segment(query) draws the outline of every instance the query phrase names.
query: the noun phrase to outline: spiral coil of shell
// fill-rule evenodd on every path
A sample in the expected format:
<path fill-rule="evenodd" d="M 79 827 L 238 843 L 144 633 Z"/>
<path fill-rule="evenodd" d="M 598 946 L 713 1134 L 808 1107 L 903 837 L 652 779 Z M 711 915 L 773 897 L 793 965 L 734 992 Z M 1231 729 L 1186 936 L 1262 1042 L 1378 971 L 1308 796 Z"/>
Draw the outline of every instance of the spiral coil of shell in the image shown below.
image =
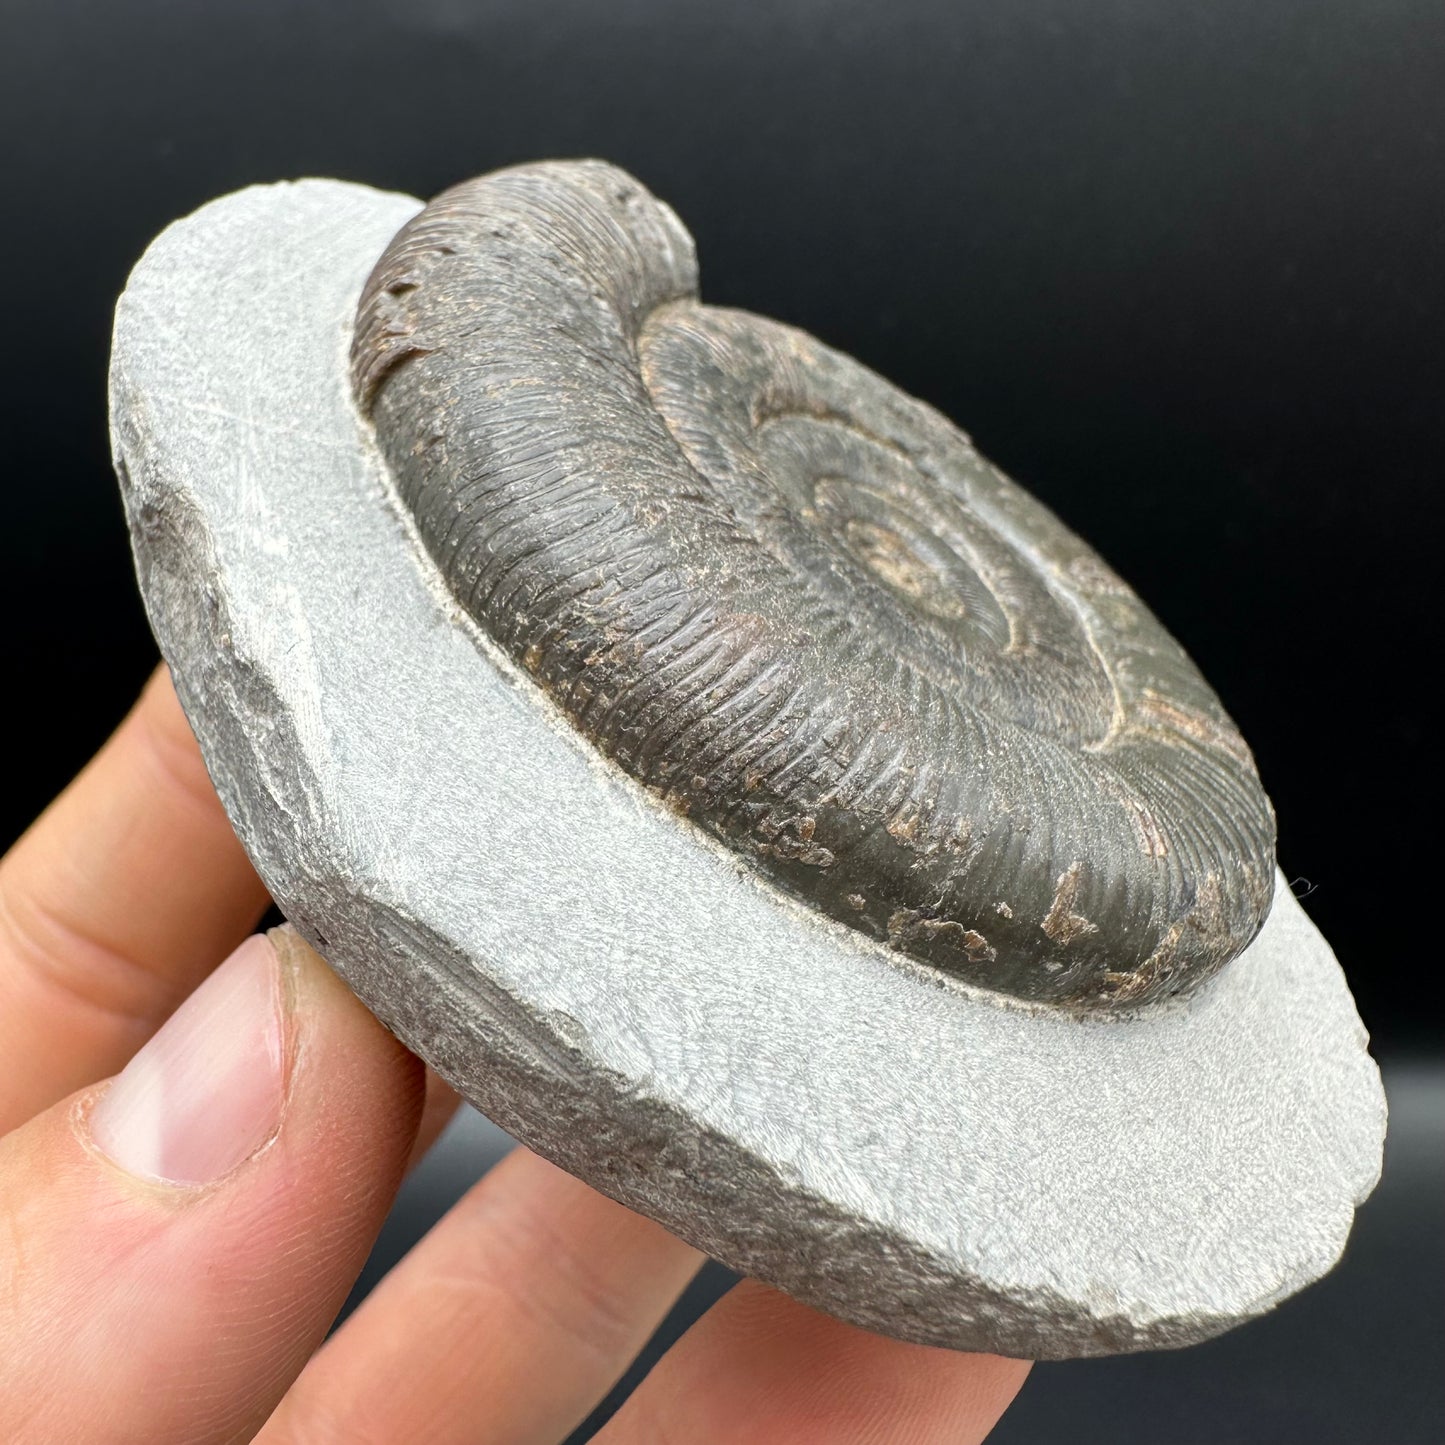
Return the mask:
<path fill-rule="evenodd" d="M 990 465 L 946 418 L 803 332 L 748 313 L 700 303 L 693 242 L 673 212 L 620 169 L 586 160 L 522 166 L 458 185 L 435 199 L 391 243 L 364 289 L 352 343 L 353 384 L 420 535 L 456 600 L 539 684 L 601 753 L 799 898 L 934 969 L 1017 997 L 1083 1008 L 1124 1008 L 1190 989 L 1244 950 L 1268 913 L 1273 880 L 1274 818 L 1247 748 L 1198 670 L 1130 589 L 1054 515 Z"/>

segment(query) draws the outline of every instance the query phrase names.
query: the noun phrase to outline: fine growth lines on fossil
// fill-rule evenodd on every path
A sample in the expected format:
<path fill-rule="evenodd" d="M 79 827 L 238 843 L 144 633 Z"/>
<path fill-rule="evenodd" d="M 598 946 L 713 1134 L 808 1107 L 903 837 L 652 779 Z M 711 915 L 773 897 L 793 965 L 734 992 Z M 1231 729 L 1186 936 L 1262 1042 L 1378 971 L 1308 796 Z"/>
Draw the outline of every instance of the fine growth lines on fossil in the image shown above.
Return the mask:
<path fill-rule="evenodd" d="M 1082 1007 L 1130 1006 L 1192 987 L 1246 947 L 1268 911 L 1273 877 L 1273 816 L 1246 748 L 1199 672 L 1128 587 L 1050 512 L 991 466 L 946 418 L 804 333 L 758 316 L 700 303 L 692 241 L 674 214 L 625 173 L 595 161 L 522 166 L 452 188 L 404 227 L 377 265 L 360 303 L 353 346 L 353 382 L 424 543 L 459 603 L 542 685 L 595 747 L 774 880 L 828 914 L 944 972 L 1021 997 Z"/>

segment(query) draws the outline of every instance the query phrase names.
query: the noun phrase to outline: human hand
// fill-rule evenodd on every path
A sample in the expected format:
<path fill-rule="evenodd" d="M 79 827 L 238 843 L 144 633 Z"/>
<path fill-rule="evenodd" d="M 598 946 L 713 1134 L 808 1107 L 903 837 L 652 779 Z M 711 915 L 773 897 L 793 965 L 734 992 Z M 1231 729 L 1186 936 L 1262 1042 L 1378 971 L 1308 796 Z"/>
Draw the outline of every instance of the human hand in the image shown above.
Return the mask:
<path fill-rule="evenodd" d="M 248 939 L 268 900 L 221 811 L 169 682 L 162 671 L 104 749 L 0 863 L 0 1438 L 8 1442 L 412 1442 L 557 1442 L 587 1414 L 641 1347 L 699 1264 L 696 1251 L 521 1148 L 481 1180 L 322 1347 L 407 1167 L 437 1135 L 457 1100 L 387 1033 L 289 929 Z M 611 1442 L 960 1442 L 981 1440 L 1022 1383 L 1026 1363 L 900 1344 L 837 1322 L 754 1282 L 743 1282 L 675 1346 L 597 1438 Z"/>

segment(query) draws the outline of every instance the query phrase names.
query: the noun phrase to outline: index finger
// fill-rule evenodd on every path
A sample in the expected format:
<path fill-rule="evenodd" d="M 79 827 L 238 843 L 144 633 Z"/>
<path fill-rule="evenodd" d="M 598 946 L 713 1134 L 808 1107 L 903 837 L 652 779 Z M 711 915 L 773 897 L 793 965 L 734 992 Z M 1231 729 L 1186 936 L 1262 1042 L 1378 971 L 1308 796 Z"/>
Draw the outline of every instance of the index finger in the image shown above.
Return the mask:
<path fill-rule="evenodd" d="M 716 1445 L 741 1440 L 770 1445 L 974 1445 L 985 1438 L 1021 1386 L 1030 1368 L 1028 1361 L 914 1345 L 876 1335 L 815 1311 L 756 1281 L 744 1280 L 700 1319 L 652 1371 L 597 1437 L 598 1445 L 632 1445 L 665 1440 L 687 1440 L 690 1445 Z"/>
<path fill-rule="evenodd" d="M 255 927 L 268 899 L 225 816 L 164 667 L 153 674 L 138 702 L 95 758 L 0 861 L 0 1057 L 7 1061 L 0 1083 L 0 1134 L 77 1089 L 117 1071 L 180 1002 Z"/>

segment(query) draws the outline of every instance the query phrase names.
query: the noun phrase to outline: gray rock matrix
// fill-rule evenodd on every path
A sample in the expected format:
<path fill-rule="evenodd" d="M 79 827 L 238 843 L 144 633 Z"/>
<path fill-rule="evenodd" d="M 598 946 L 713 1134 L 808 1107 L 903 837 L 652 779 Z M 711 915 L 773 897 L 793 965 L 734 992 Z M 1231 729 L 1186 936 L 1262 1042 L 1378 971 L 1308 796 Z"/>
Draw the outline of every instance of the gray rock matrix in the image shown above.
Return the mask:
<path fill-rule="evenodd" d="M 1331 1268 L 1380 1167 L 1385 1111 L 1378 1075 L 1339 965 L 1282 880 L 1263 931 L 1240 957 L 1190 997 L 1107 1020 L 1021 1004 L 953 982 L 787 897 L 598 755 L 453 600 L 415 532 L 348 382 L 348 349 L 360 288 L 416 200 L 332 181 L 306 181 L 240 191 L 164 231 L 137 266 L 118 308 L 112 367 L 112 434 L 145 604 L 221 796 L 242 840 L 284 912 L 388 1026 L 499 1125 L 550 1159 L 734 1267 L 864 1328 L 931 1344 L 1049 1359 L 1191 1344 L 1265 1310 Z"/>

